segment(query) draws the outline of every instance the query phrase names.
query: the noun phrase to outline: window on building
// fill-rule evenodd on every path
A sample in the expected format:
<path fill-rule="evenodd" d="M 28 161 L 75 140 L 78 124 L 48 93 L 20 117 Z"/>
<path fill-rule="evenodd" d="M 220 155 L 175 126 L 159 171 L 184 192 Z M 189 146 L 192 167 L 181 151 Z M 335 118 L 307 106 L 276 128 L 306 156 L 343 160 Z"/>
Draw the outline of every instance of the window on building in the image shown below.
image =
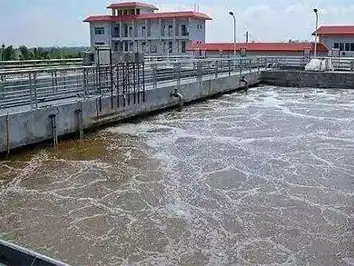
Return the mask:
<path fill-rule="evenodd" d="M 133 33 L 133 29 L 132 26 L 129 26 L 129 35 L 127 36 L 132 37 Z"/>
<path fill-rule="evenodd" d="M 173 27 L 174 26 L 170 25 L 168 27 L 168 36 L 172 36 L 172 31 Z"/>
<path fill-rule="evenodd" d="M 173 44 L 171 40 L 168 44 L 168 52 L 171 53 L 173 52 Z"/>
<path fill-rule="evenodd" d="M 334 49 L 339 49 L 339 43 L 334 43 Z"/>
<path fill-rule="evenodd" d="M 116 37 L 120 37 L 120 28 L 118 25 L 114 27 L 114 35 L 112 36 Z"/>
<path fill-rule="evenodd" d="M 124 24 L 124 37 L 128 37 L 128 25 L 126 24 Z"/>
<path fill-rule="evenodd" d="M 95 27 L 95 35 L 104 35 L 104 27 Z"/>
<path fill-rule="evenodd" d="M 186 52 L 186 41 L 182 41 L 181 44 L 181 52 L 184 53 Z"/>
<path fill-rule="evenodd" d="M 345 51 L 350 51 L 350 43 L 345 43 Z"/>
<path fill-rule="evenodd" d="M 119 42 L 115 42 L 114 45 L 113 51 L 114 49 L 114 51 L 118 51 L 119 49 Z"/>
<path fill-rule="evenodd" d="M 143 53 L 146 52 L 146 42 L 142 42 L 141 45 L 141 50 Z"/>
<path fill-rule="evenodd" d="M 134 9 L 130 9 L 129 11 L 129 15 L 135 15 L 135 10 Z"/>
<path fill-rule="evenodd" d="M 184 36 L 188 36 L 187 26 L 185 25 L 181 25 L 181 35 Z"/>
<path fill-rule="evenodd" d="M 142 28 L 142 31 L 141 36 L 144 37 L 146 36 L 146 26 L 142 26 L 141 30 Z"/>
<path fill-rule="evenodd" d="M 129 42 L 129 51 L 133 51 L 133 42 Z"/>
<path fill-rule="evenodd" d="M 99 46 L 100 45 L 105 45 L 105 42 L 96 42 L 95 45 Z"/>
<path fill-rule="evenodd" d="M 340 51 L 343 51 L 344 49 L 344 43 L 340 43 L 339 46 Z"/>
<path fill-rule="evenodd" d="M 354 43 L 352 43 L 350 44 L 351 48 L 350 51 L 354 51 Z"/>
<path fill-rule="evenodd" d="M 151 45 L 150 48 L 150 52 L 152 53 L 156 53 L 157 51 L 157 46 L 155 45 Z"/>
<path fill-rule="evenodd" d="M 126 42 L 128 41 L 124 42 L 124 51 L 127 52 L 128 50 L 128 42 Z"/>
<path fill-rule="evenodd" d="M 167 51 L 167 47 L 166 42 L 163 42 L 163 53 L 166 53 Z"/>
<path fill-rule="evenodd" d="M 118 16 L 121 16 L 123 14 L 122 10 L 118 10 Z"/>
<path fill-rule="evenodd" d="M 124 15 L 128 15 L 128 10 L 124 10 L 123 13 Z"/>
<path fill-rule="evenodd" d="M 136 9 L 136 15 L 140 15 L 140 9 Z"/>

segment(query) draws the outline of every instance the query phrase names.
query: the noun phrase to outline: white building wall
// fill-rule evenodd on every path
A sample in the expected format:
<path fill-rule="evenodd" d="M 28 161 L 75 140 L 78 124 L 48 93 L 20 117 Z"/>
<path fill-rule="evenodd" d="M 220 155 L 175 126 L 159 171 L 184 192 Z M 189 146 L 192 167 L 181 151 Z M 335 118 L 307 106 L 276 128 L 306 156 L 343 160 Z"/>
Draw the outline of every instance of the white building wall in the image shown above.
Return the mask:
<path fill-rule="evenodd" d="M 160 37 L 160 33 L 159 20 L 157 19 L 155 20 L 150 20 L 149 19 L 148 24 L 151 30 L 151 33 L 149 37 L 153 39 L 158 39 Z"/>
<path fill-rule="evenodd" d="M 112 28 L 111 23 L 107 22 L 93 22 L 95 23 L 90 23 L 90 27 L 91 45 L 92 47 L 96 46 L 97 43 L 104 43 L 104 45 L 110 45 L 112 41 Z M 96 35 L 95 32 L 95 28 L 98 28 L 96 27 L 100 27 L 104 28 L 104 34 L 102 35 Z"/>
<path fill-rule="evenodd" d="M 189 35 L 191 40 L 194 41 L 200 41 L 204 43 L 205 41 L 205 20 L 193 19 L 191 19 L 190 22 Z"/>
<path fill-rule="evenodd" d="M 161 23 L 159 19 L 143 20 L 135 20 L 134 23 L 133 35 L 124 38 L 125 30 L 124 31 L 125 25 L 132 26 L 132 21 L 121 22 L 121 28 L 119 22 L 94 22 L 90 24 L 91 42 L 91 46 L 93 47 L 99 43 L 107 45 L 111 45 L 114 50 L 117 49 L 125 52 L 125 47 L 129 47 L 128 51 L 141 51 L 143 42 L 145 42 L 145 49 L 147 54 L 155 55 L 182 54 L 182 42 L 186 42 L 186 47 L 191 44 L 192 41 L 198 41 L 205 42 L 205 20 L 180 18 L 177 19 L 161 19 Z M 95 27 L 104 27 L 104 35 L 95 35 Z M 185 25 L 187 34 L 182 37 L 182 25 Z M 114 28 L 118 26 L 120 30 L 120 34 L 119 38 Z M 143 35 L 142 27 L 146 25 L 146 36 Z M 172 51 L 169 53 L 169 42 L 172 42 Z M 171 31 L 169 28 L 170 24 L 172 27 Z M 128 43 L 133 42 L 132 46 Z"/>
<path fill-rule="evenodd" d="M 351 52 L 351 44 L 354 44 L 354 36 L 324 36 L 326 37 L 321 37 L 319 38 L 319 42 L 323 44 L 330 50 L 331 50 L 334 48 L 334 44 L 337 43 L 343 43 L 344 45 L 344 50 L 340 51 L 340 56 L 347 56 L 354 57 L 354 48 Z M 346 50 L 345 44 L 349 44 L 349 51 Z"/>

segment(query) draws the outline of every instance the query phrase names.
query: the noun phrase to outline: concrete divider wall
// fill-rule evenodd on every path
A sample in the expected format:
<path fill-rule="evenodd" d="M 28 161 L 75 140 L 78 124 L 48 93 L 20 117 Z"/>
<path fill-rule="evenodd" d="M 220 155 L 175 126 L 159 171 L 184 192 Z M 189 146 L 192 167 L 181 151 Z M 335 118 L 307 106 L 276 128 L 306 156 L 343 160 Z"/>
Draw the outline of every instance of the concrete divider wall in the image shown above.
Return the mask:
<path fill-rule="evenodd" d="M 115 122 L 127 118 L 174 106 L 179 104 L 179 99 L 171 96 L 171 92 L 177 88 L 179 92 L 183 95 L 185 102 L 189 102 L 217 94 L 234 90 L 242 87 L 244 85 L 239 82 L 241 76 L 230 76 L 219 78 L 215 80 L 208 80 L 180 85 L 178 89 L 175 85 L 146 91 L 145 99 L 147 101 L 123 107 L 123 99 L 120 95 L 119 102 L 119 109 L 117 106 L 117 96 L 112 98 L 108 96 L 97 98 L 93 98 L 76 102 L 69 102 L 65 104 L 55 106 L 51 106 L 30 111 L 9 114 L 10 149 L 18 148 L 28 145 L 33 144 L 52 139 L 52 129 L 50 115 L 56 114 L 57 135 L 61 136 L 66 134 L 78 132 L 79 127 L 77 110 L 82 110 L 83 126 L 86 129 L 108 123 Z M 0 116 L 0 153 L 6 152 L 8 148 L 7 141 L 8 136 L 7 131 L 7 116 Z M 250 85 L 256 85 L 259 81 L 260 73 L 255 73 L 244 74 Z M 140 100 L 142 100 L 141 94 Z"/>
<path fill-rule="evenodd" d="M 354 73 L 350 72 L 319 72 L 288 70 L 271 70 L 269 71 L 263 71 L 261 75 L 261 82 L 266 84 L 278 86 L 293 87 L 303 87 L 326 88 L 335 88 L 354 89 Z"/>

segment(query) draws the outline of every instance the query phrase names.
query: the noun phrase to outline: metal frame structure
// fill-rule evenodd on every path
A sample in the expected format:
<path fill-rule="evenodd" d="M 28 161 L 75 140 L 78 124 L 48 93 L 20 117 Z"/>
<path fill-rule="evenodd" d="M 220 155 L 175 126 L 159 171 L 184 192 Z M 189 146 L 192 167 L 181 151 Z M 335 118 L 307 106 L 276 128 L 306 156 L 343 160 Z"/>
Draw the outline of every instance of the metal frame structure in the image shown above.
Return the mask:
<path fill-rule="evenodd" d="M 224 75 L 238 75 L 246 72 L 259 71 L 276 68 L 303 68 L 308 62 L 309 58 L 301 57 L 245 57 L 243 58 L 227 58 L 193 59 L 170 61 L 161 61 L 142 63 L 132 63 L 127 62 L 114 65 L 70 67 L 59 68 L 12 70 L 0 71 L 0 110 L 21 106 L 28 106 L 32 109 L 42 108 L 44 106 L 58 104 L 58 100 L 83 100 L 94 97 L 110 96 L 112 100 L 112 109 L 116 100 L 118 108 L 145 102 L 145 90 L 169 86 L 177 86 L 183 82 L 199 82 L 205 79 L 215 79 Z M 334 70 L 354 71 L 354 59 L 348 58 L 331 58 Z"/>

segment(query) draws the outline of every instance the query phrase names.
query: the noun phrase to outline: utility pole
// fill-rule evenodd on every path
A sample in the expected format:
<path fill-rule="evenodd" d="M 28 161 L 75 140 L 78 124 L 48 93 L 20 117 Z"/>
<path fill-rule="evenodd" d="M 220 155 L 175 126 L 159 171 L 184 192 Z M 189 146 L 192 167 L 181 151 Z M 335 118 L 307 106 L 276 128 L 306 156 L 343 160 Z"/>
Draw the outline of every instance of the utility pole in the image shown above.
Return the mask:
<path fill-rule="evenodd" d="M 244 42 L 248 43 L 249 41 L 249 33 L 247 30 L 245 36 L 246 37 L 246 41 Z"/>
<path fill-rule="evenodd" d="M 319 21 L 318 13 L 318 9 L 314 8 L 316 9 L 313 9 L 314 12 L 316 17 L 315 28 L 315 41 L 314 54 L 314 58 L 318 57 L 317 56 L 317 50 L 318 34 L 318 19 Z"/>

